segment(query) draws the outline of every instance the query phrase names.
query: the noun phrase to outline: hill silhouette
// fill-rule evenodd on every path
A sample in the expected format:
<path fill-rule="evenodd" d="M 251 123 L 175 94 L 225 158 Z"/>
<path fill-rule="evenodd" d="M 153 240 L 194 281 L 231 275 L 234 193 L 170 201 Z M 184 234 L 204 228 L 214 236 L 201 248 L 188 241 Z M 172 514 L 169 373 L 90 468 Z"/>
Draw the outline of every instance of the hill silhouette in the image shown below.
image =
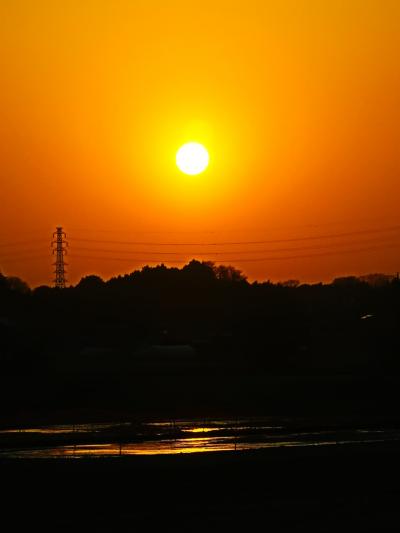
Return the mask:
<path fill-rule="evenodd" d="M 384 380 L 400 375 L 399 347 L 400 284 L 398 279 L 383 275 L 339 278 L 328 284 L 301 284 L 295 280 L 280 283 L 248 282 L 243 274 L 233 267 L 193 260 L 182 268 L 149 267 L 105 281 L 94 275 L 84 277 L 76 286 L 60 290 L 44 286 L 31 290 L 22 280 L 0 276 L 0 357 L 3 379 L 2 392 L 4 403 L 11 410 L 35 406 L 39 409 L 67 408 L 87 406 L 94 409 L 112 407 L 142 410 L 184 409 L 180 397 L 188 395 L 184 405 L 188 410 L 237 409 L 274 410 L 289 411 L 302 405 L 304 410 L 323 408 L 342 410 L 347 408 L 368 409 L 373 403 L 368 395 L 372 388 L 379 388 L 375 404 L 393 408 L 397 403 L 397 393 L 391 393 Z M 336 394 L 341 386 L 341 398 Z"/>

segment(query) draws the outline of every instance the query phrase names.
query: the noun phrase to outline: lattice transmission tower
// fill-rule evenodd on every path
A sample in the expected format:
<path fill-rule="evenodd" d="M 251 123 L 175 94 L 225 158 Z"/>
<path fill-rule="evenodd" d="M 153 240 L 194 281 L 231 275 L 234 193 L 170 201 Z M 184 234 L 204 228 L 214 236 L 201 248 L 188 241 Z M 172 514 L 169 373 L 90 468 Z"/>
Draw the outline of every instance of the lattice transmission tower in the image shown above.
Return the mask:
<path fill-rule="evenodd" d="M 67 279 L 66 278 L 66 273 L 65 266 L 68 264 L 64 262 L 64 257 L 67 253 L 68 242 L 66 240 L 66 233 L 62 231 L 62 227 L 57 227 L 55 232 L 53 233 L 52 250 L 56 257 L 56 262 L 52 264 L 55 266 L 55 277 L 54 282 L 56 288 L 65 288 Z"/>

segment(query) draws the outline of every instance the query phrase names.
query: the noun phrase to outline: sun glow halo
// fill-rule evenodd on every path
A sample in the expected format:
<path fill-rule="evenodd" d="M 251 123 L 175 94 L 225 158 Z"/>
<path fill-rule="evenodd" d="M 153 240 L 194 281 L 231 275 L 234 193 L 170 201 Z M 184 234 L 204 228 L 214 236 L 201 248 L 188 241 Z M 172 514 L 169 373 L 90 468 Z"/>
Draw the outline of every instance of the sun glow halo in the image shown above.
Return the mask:
<path fill-rule="evenodd" d="M 209 161 L 209 154 L 205 147 L 199 143 L 191 142 L 183 145 L 178 151 L 176 155 L 176 163 L 179 169 L 184 173 L 190 175 L 196 175 L 201 173 L 208 167 Z"/>

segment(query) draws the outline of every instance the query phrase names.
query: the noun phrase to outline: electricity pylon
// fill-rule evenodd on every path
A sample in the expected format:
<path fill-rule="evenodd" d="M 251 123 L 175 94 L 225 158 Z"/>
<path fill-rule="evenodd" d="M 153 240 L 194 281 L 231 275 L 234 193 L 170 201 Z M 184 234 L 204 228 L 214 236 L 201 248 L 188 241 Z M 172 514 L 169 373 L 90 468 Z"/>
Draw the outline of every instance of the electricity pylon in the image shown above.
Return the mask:
<path fill-rule="evenodd" d="M 64 262 L 64 257 L 67 253 L 68 242 L 66 240 L 66 233 L 62 231 L 62 227 L 57 227 L 55 232 L 53 234 L 53 240 L 51 244 L 52 246 L 53 255 L 56 254 L 56 262 L 52 264 L 55 266 L 55 277 L 54 282 L 56 288 L 65 288 L 66 284 L 66 273 L 65 266 L 68 264 Z"/>

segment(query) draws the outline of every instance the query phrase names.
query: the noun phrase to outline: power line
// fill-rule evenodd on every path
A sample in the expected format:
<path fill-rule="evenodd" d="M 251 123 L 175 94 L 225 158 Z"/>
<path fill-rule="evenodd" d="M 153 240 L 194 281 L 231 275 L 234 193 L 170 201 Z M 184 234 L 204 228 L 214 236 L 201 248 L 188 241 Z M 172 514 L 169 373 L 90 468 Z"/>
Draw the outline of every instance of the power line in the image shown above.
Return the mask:
<path fill-rule="evenodd" d="M 217 234 L 222 232 L 219 230 L 209 230 L 205 229 L 193 230 L 138 230 L 121 228 L 117 229 L 86 227 L 69 227 L 69 231 L 75 232 L 117 234 L 125 233 L 136 234 L 156 234 L 160 235 L 175 234 Z M 354 218 L 336 220 L 325 222 L 301 224 L 288 224 L 276 226 L 267 225 L 269 230 L 278 231 L 302 228 L 316 228 L 354 224 L 375 224 L 379 222 L 394 223 L 399 221 L 393 219 L 396 217 L 374 217 L 355 221 Z M 263 229 L 251 227 L 228 229 L 224 228 L 223 233 L 256 233 L 265 232 L 265 228 Z"/>
<path fill-rule="evenodd" d="M 111 240 L 93 239 L 78 237 L 72 237 L 72 241 L 83 242 L 89 242 L 107 244 L 141 245 L 174 246 L 196 246 L 241 245 L 270 244 L 324 239 L 329 238 L 337 238 L 360 235 L 375 234 L 400 231 L 400 225 L 386 227 L 367 229 L 348 232 L 335 233 L 315 235 L 311 235 L 282 239 L 276 239 L 249 241 L 230 241 L 208 242 L 174 242 L 134 241 L 123 241 Z M 43 239 L 30 240 L 9 242 L 5 243 L 0 243 L 0 248 L 20 246 L 28 245 L 34 243 L 39 243 L 44 244 L 48 242 Z M 177 232 L 168 232 L 172 234 Z M 108 230 L 101 230 L 105 232 Z"/>
<path fill-rule="evenodd" d="M 5 263 L 24 262 L 32 260 L 44 259 L 48 259 L 48 255 L 37 255 L 39 256 L 33 255 L 26 255 L 28 256 L 21 255 L 23 256 L 13 257 L 1 257 L 0 259 L 0 263 L 7 262 Z"/>
<path fill-rule="evenodd" d="M 319 235 L 312 235 L 283 239 L 274 239 L 254 241 L 228 241 L 195 243 L 126 241 L 104 240 L 77 238 L 72 240 L 77 242 L 98 243 L 114 245 L 175 246 L 197 246 L 212 246 L 214 251 L 179 251 L 159 250 L 147 251 L 81 247 L 77 246 L 73 250 L 93 253 L 118 254 L 123 254 L 125 257 L 104 256 L 73 254 L 74 258 L 95 261 L 105 261 L 128 262 L 132 264 L 160 264 L 160 258 L 153 258 L 149 256 L 165 256 L 166 263 L 182 265 L 193 257 L 208 257 L 216 263 L 249 263 L 305 259 L 371 252 L 398 247 L 400 243 L 394 242 L 400 235 L 381 235 L 386 232 L 391 233 L 400 231 L 400 225 L 383 228 L 374 228 L 348 232 L 334 233 Z M 10 250 L 16 246 L 24 246 L 39 243 L 43 244 L 47 241 L 41 240 L 18 241 L 0 244 L 0 248 L 10 248 L 4 256 L 0 257 L 0 262 L 13 263 L 40 260 L 48 256 L 41 254 L 37 255 L 33 252 L 42 252 L 42 246 L 31 247 L 23 250 Z M 218 246 L 241 245 L 245 246 L 252 245 L 302 242 L 326 239 L 336 239 L 363 235 L 372 237 L 363 239 L 344 242 L 328 242 L 305 246 L 295 246 L 252 250 L 246 249 L 229 251 L 221 249 L 214 249 Z M 55 276 L 56 287 L 65 287 L 65 266 L 64 257 L 66 250 L 65 234 L 60 226 L 55 233 L 56 240 L 51 244 L 56 245 L 52 252 L 57 254 Z M 315 251 L 318 253 L 292 253 L 305 251 Z M 138 255 L 142 257 L 126 257 L 127 255 Z M 257 254 L 257 257 L 248 257 L 249 254 Z M 263 257 L 259 254 L 274 254 Z M 229 256 L 217 260 L 218 256 Z M 377 243 L 376 245 L 368 246 L 363 245 Z M 292 255 L 274 255 L 280 253 Z M 355 247 L 347 248 L 351 245 Z"/>
<path fill-rule="evenodd" d="M 49 242 L 42 239 L 36 239 L 38 240 L 19 241 L 4 243 L 0 243 L 0 248 L 6 248 L 18 246 L 23 246 L 28 245 L 34 243 L 40 243 L 44 244 Z"/>
<path fill-rule="evenodd" d="M 395 232 L 400 230 L 400 225 L 385 228 L 362 230 L 348 232 L 325 234 L 310 236 L 306 236 L 283 239 L 275 239 L 251 241 L 231 241 L 209 242 L 167 242 L 169 243 L 150 241 L 124 241 L 108 240 L 81 238 L 76 238 L 72 237 L 71 241 L 105 244 L 113 244 L 151 246 L 217 246 L 240 245 L 251 245 L 268 244 L 281 243 L 296 242 L 334 238 L 334 239 L 344 237 L 361 235 L 376 234 L 387 232 Z"/>
<path fill-rule="evenodd" d="M 18 257 L 27 253 L 36 252 L 43 252 L 47 249 L 45 248 L 39 247 L 41 248 L 34 247 L 36 248 L 30 248 L 21 250 L 13 251 L 13 253 L 2 254 L 0 255 L 0 259 Z M 47 247 L 48 251 L 49 247 Z"/>
<path fill-rule="evenodd" d="M 351 241 L 339 243 L 331 243 L 314 246 L 307 246 L 284 248 L 249 250 L 237 250 L 233 253 L 243 254 L 266 253 L 276 253 L 302 251 L 313 250 L 318 250 L 340 246 L 344 246 L 364 244 L 368 244 L 378 242 L 382 243 L 382 238 L 374 238 L 372 239 L 365 239 L 362 241 Z M 131 254 L 135 255 L 139 254 L 142 255 L 144 251 L 133 250 L 129 250 L 97 248 L 74 246 L 74 250 L 91 252 L 110 253 Z M 156 251 L 146 250 L 146 254 L 152 255 L 171 256 L 180 256 L 185 252 L 161 251 Z M 220 251 L 206 252 L 199 251 L 195 252 L 190 252 L 190 254 L 196 254 L 207 256 L 227 255 L 232 254 L 232 251 Z M 396 244 L 391 240 L 386 244 Z"/>
<path fill-rule="evenodd" d="M 352 245 L 363 245 L 378 242 L 382 244 L 393 245 L 397 245 L 393 241 L 393 237 L 389 240 L 384 240 L 380 237 L 374 237 L 374 238 L 341 242 L 331 242 L 323 244 L 304 246 L 296 246 L 275 248 L 248 250 L 237 250 L 233 253 L 249 255 L 248 254 L 278 253 L 287 253 L 301 251 L 323 250 L 327 248 L 334 248 Z M 143 255 L 143 250 L 138 250 L 103 248 L 94 248 L 90 247 L 74 246 L 74 250 L 98 253 L 115 253 L 133 255 Z M 1 254 L 0 259 L 5 260 L 16 258 L 20 256 L 24 256 L 28 253 L 45 251 L 43 247 L 33 247 L 14 251 L 5 255 Z M 232 250 L 228 251 L 203 251 L 197 250 L 195 251 L 190 251 L 190 255 L 215 256 L 220 256 L 232 254 Z M 153 250 L 145 250 L 146 255 L 173 256 L 182 256 L 184 252 Z"/>
<path fill-rule="evenodd" d="M 228 262 L 233 263 L 275 261 L 280 261 L 298 259 L 302 259 L 319 257 L 340 255 L 344 254 L 359 253 L 374 251 L 377 251 L 388 248 L 394 248 L 398 246 L 398 243 L 390 245 L 375 246 L 360 248 L 354 248 L 337 251 L 330 251 L 313 254 L 302 254 L 287 256 L 278 256 L 249 258 L 227 258 L 223 260 L 215 260 L 216 263 L 223 263 Z M 157 259 L 153 259 L 117 257 L 86 256 L 78 254 L 71 257 L 82 259 L 99 260 L 144 263 L 151 263 L 158 262 Z M 185 259 L 179 260 L 167 260 L 168 263 L 181 264 L 189 259 L 186 255 Z"/>
<path fill-rule="evenodd" d="M 243 254 L 266 253 L 276 253 L 315 250 L 319 250 L 327 248 L 348 246 L 353 245 L 368 244 L 377 242 L 381 243 L 385 243 L 389 245 L 394 244 L 393 239 L 393 235 L 388 242 L 388 235 L 383 242 L 382 237 L 375 237 L 367 239 L 339 242 L 330 242 L 322 244 L 306 246 L 296 246 L 275 248 L 248 250 L 235 250 L 234 253 Z M 74 246 L 74 250 L 91 252 L 112 253 L 143 255 L 143 250 L 103 248 L 94 248 L 90 247 Z M 11 253 L 1 254 L 1 259 L 11 258 L 33 252 L 45 251 L 43 246 L 36 246 L 20 250 L 15 250 Z M 152 255 L 169 256 L 173 255 L 180 256 L 185 252 L 181 252 L 160 250 L 146 250 L 146 254 Z M 192 254 L 197 254 L 214 256 L 219 255 L 228 255 L 232 253 L 232 250 L 228 251 L 202 251 L 198 250 L 189 252 Z"/>

